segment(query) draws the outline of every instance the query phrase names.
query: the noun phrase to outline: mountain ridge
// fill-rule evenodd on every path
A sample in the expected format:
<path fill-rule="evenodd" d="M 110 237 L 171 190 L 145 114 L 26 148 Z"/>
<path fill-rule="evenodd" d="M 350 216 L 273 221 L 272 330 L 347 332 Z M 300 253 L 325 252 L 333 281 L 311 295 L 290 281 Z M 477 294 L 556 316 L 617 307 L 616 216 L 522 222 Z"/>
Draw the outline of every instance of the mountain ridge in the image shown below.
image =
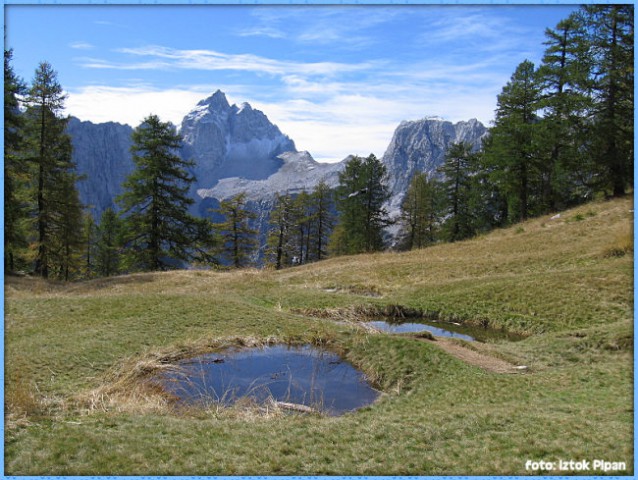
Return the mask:
<path fill-rule="evenodd" d="M 194 160 L 195 164 L 191 172 L 196 179 L 188 193 L 195 201 L 190 213 L 205 217 L 222 201 L 244 191 L 260 218 L 267 219 L 276 195 L 287 192 L 293 194 L 311 190 L 322 180 L 332 188 L 338 186 L 338 177 L 351 155 L 336 163 L 317 162 L 308 151 L 298 151 L 293 140 L 282 132 L 264 113 L 245 102 L 231 105 L 222 90 L 216 90 L 213 94 L 199 101 L 184 117 L 178 130 L 183 139 L 183 145 L 179 152 L 182 157 Z M 386 150 L 381 158 L 388 171 L 388 186 L 391 196 L 386 208 L 394 218 L 398 217 L 402 201 L 412 176 L 418 171 L 426 171 L 433 176 L 444 159 L 446 150 L 453 142 L 468 141 L 477 149 L 488 129 L 475 119 L 454 123 L 435 117 L 425 117 L 418 120 L 404 120 L 398 125 Z M 107 207 L 116 207 L 115 199 L 122 191 L 122 183 L 134 168 L 130 152 L 132 127 L 114 122 L 94 123 L 71 118 L 68 129 L 73 145 L 73 158 L 78 167 L 78 172 L 88 178 L 79 184 L 81 199 L 86 204 L 92 205 L 97 218 Z M 268 221 L 261 221 L 262 228 L 266 228 Z"/>

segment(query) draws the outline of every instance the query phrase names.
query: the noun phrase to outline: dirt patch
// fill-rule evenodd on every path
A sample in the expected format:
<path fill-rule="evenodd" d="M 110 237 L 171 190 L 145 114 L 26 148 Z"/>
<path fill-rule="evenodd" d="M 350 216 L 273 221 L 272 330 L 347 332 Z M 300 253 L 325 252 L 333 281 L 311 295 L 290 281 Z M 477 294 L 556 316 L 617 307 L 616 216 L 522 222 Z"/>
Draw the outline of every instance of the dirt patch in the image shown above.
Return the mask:
<path fill-rule="evenodd" d="M 428 341 L 442 349 L 451 355 L 467 363 L 481 368 L 489 372 L 504 374 L 512 374 L 529 373 L 529 368 L 525 366 L 512 364 L 504 360 L 463 346 L 456 341 L 438 337 L 435 343 L 427 339 L 421 339 L 424 341 Z"/>

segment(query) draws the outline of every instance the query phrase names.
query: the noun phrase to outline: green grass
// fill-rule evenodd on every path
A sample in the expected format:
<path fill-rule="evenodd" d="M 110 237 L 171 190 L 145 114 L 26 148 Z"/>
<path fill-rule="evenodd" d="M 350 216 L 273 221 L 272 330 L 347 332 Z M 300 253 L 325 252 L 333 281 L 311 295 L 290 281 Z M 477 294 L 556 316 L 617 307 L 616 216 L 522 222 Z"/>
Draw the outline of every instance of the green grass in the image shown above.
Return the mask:
<path fill-rule="evenodd" d="M 598 459 L 626 462 L 633 472 L 633 290 L 632 199 L 590 204 L 563 214 L 564 221 L 541 218 L 465 242 L 409 252 L 344 257 L 282 271 L 199 272 L 189 271 L 137 275 L 65 285 L 24 278 L 6 278 L 6 380 L 5 473 L 16 475 L 151 475 L 287 474 L 370 475 L 526 474 L 525 460 Z M 377 403 L 341 417 L 268 414 L 246 407 L 174 411 L 159 391 L 147 388 L 147 375 L 176 359 L 237 344 L 262 342 L 319 343 L 343 354 L 385 392 Z M 299 313 L 327 309 L 345 311 L 396 305 L 436 312 L 443 318 L 525 334 L 527 339 L 517 342 L 494 339 L 488 349 L 494 355 L 531 368 L 524 376 L 489 373 L 449 355 L 433 342 L 370 333 L 332 320 Z"/>

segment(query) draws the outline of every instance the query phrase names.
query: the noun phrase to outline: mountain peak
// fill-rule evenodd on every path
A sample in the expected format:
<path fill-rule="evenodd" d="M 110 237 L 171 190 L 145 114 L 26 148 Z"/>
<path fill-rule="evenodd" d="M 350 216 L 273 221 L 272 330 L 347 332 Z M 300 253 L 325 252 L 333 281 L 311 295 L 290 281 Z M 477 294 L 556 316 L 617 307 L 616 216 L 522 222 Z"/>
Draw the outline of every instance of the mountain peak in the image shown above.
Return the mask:
<path fill-rule="evenodd" d="M 224 92 L 218 89 L 209 97 L 198 102 L 198 106 L 207 106 L 211 109 L 216 109 L 225 110 L 231 107 L 230 106 Z"/>

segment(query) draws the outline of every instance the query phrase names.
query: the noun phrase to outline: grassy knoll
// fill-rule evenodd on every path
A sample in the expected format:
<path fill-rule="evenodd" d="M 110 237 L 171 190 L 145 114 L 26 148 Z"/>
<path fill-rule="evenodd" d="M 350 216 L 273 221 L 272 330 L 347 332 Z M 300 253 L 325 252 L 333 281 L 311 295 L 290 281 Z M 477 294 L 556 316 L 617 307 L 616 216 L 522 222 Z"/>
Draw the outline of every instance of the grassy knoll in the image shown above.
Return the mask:
<path fill-rule="evenodd" d="M 526 474 L 525 460 L 605 460 L 623 462 L 633 471 L 633 254 L 631 198 L 587 205 L 562 214 L 560 219 L 540 218 L 469 241 L 411 252 L 344 257 L 282 271 L 197 272 L 189 271 L 136 275 L 64 285 L 17 277 L 5 279 L 6 381 L 5 473 L 11 474 L 202 474 L 363 474 L 367 475 Z M 374 405 L 341 417 L 329 418 L 313 415 L 289 415 L 248 405 L 176 412 L 161 393 L 144 382 L 148 375 L 188 355 L 239 344 L 259 344 L 263 342 L 317 343 L 342 353 L 369 376 L 384 393 Z M 315 315 L 319 311 L 340 311 L 350 319 L 359 310 L 392 305 L 419 309 L 441 318 L 525 334 L 525 341 L 499 340 L 469 347 L 529 368 L 526 374 L 495 374 L 457 359 L 432 341 L 379 334 Z"/>

